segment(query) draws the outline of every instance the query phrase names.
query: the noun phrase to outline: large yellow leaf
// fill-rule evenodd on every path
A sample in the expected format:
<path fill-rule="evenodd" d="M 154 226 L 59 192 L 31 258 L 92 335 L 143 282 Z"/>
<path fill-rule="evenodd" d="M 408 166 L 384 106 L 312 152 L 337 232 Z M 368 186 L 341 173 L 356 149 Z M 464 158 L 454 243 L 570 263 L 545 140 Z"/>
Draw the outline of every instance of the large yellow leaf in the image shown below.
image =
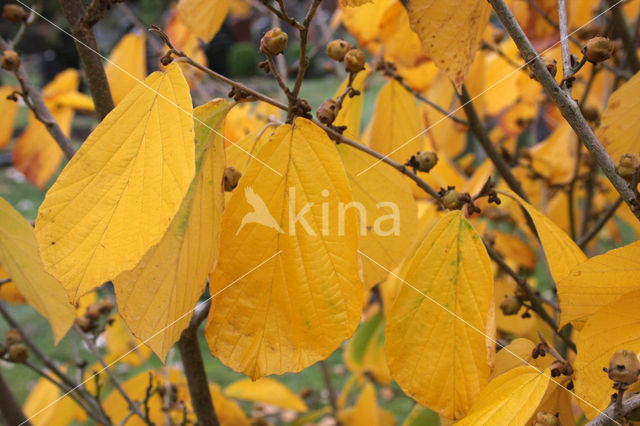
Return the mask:
<path fill-rule="evenodd" d="M 359 214 L 360 248 L 367 256 L 362 258 L 364 281 L 367 286 L 371 287 L 380 282 L 388 275 L 388 271 L 399 265 L 414 239 L 418 222 L 417 215 L 417 207 L 407 180 L 394 169 L 363 152 L 345 144 L 338 144 L 338 150 L 343 161 Z M 360 172 L 369 168 L 367 172 L 359 175 Z M 371 257 L 375 262 L 366 258 Z"/>
<path fill-rule="evenodd" d="M 358 252 L 357 218 L 353 207 L 339 213 L 340 203 L 344 206 L 352 201 L 351 190 L 340 158 L 333 144 L 324 132 L 306 119 L 298 118 L 294 124 L 280 126 L 256 157 L 261 161 L 251 161 L 227 207 L 222 220 L 221 252 L 217 268 L 211 279 L 211 293 L 214 297 L 206 331 L 210 351 L 225 364 L 254 378 L 269 374 L 298 371 L 328 356 L 347 338 L 352 335 L 359 321 L 363 299 L 363 285 L 358 276 Z"/>
<path fill-rule="evenodd" d="M 304 412 L 308 411 L 308 407 L 302 399 L 283 384 L 274 379 L 265 377 L 255 381 L 248 379 L 242 379 L 232 383 L 223 390 L 225 395 L 232 398 L 267 403 L 281 408 Z"/>
<path fill-rule="evenodd" d="M 32 226 L 8 203 L 0 197 L 0 262 L 19 291 L 27 301 L 34 308 L 48 320 L 53 330 L 56 344 L 64 336 L 75 320 L 75 309 L 69 302 L 62 285 L 53 277 L 45 271 L 39 256 L 37 244 Z"/>
<path fill-rule="evenodd" d="M 611 395 L 614 391 L 612 387 L 613 383 L 602 369 L 608 367 L 611 356 L 618 350 L 630 350 L 636 353 L 640 352 L 640 318 L 638 314 L 638 305 L 640 301 L 640 291 L 633 291 L 605 305 L 589 318 L 577 338 L 576 344 L 579 349 L 578 354 L 573 365 L 575 370 L 575 392 L 581 398 L 580 403 L 589 419 L 598 414 L 598 410 L 603 410 L 609 405 Z"/>
<path fill-rule="evenodd" d="M 609 98 L 607 107 L 602 116 L 602 122 L 597 132 L 597 134 L 604 146 L 611 156 L 614 162 L 618 162 L 623 154 L 628 153 L 636 153 L 640 152 L 640 123 L 637 119 L 637 112 L 640 105 L 640 73 L 638 73 L 617 89 Z"/>
<path fill-rule="evenodd" d="M 109 364 L 116 362 L 120 364 L 126 364 L 135 367 L 143 364 L 151 357 L 151 350 L 134 337 L 124 324 L 122 317 L 118 314 L 112 314 L 110 323 L 105 328 L 105 334 L 106 348 L 108 352 L 104 357 L 105 362 Z"/>
<path fill-rule="evenodd" d="M 116 105 L 122 101 L 128 93 L 144 79 L 146 75 L 146 53 L 145 48 L 146 38 L 144 33 L 138 34 L 132 33 L 124 36 L 113 49 L 108 62 L 105 68 L 105 72 L 108 80 L 114 102 Z"/>
<path fill-rule="evenodd" d="M 395 80 L 390 80 L 380 91 L 377 97 L 375 108 L 371 121 L 371 129 L 368 145 L 377 151 L 401 163 L 407 162 L 411 156 L 422 149 L 424 145 L 424 137 L 422 133 L 425 127 L 415 97 Z"/>
<path fill-rule="evenodd" d="M 181 19 L 194 34 L 200 38 L 207 44 L 218 31 L 222 25 L 228 12 L 229 4 L 229 0 L 180 0 L 177 9 Z"/>
<path fill-rule="evenodd" d="M 48 271 L 62 282 L 71 300 L 75 302 L 83 294 L 106 281 L 114 279 L 120 272 L 131 269 L 137 264 L 148 249 L 159 242 L 177 211 L 194 175 L 194 140 L 191 97 L 188 86 L 177 64 L 171 64 L 165 73 L 155 72 L 139 85 L 99 124 L 65 168 L 45 197 L 36 222 L 36 233 L 42 258 Z"/>
<path fill-rule="evenodd" d="M 6 98 L 17 88 L 10 86 L 0 86 L 0 110 L 2 113 L 0 116 L 0 149 L 4 148 L 12 138 L 15 121 L 18 110 L 18 102 Z"/>
<path fill-rule="evenodd" d="M 385 333 L 386 355 L 392 376 L 406 393 L 420 403 L 449 418 L 461 418 L 466 414 L 488 380 L 490 373 L 488 351 L 493 352 L 493 346 L 488 343 L 486 336 L 493 336 L 495 324 L 488 318 L 492 311 L 493 280 L 490 261 L 480 238 L 460 211 L 449 213 L 433 228 L 409 263 L 403 279 L 404 284 L 394 302 Z"/>
<path fill-rule="evenodd" d="M 460 426 L 467 425 L 524 425 L 535 412 L 549 386 L 558 386 L 553 383 L 549 383 L 550 375 L 549 369 L 541 372 L 530 366 L 522 366 L 510 370 L 492 380 L 474 404 L 469 414 L 461 421 L 456 424 Z"/>
<path fill-rule="evenodd" d="M 375 40 L 379 35 L 379 24 L 387 8 L 395 0 L 373 0 L 373 2 L 364 4 L 357 7 L 342 7 L 342 21 L 345 26 L 356 39 L 360 46 L 365 47 Z"/>
<path fill-rule="evenodd" d="M 515 200 L 527 211 L 534 223 L 539 236 L 552 277 L 556 283 L 567 276 L 572 268 L 586 260 L 586 257 L 582 251 L 573 241 L 570 237 L 548 218 L 534 207 L 520 198 L 519 196 L 509 191 L 504 191 L 503 194 Z"/>
<path fill-rule="evenodd" d="M 640 283 L 638 279 L 640 271 L 640 240 L 628 245 L 591 258 L 576 267 L 562 280 L 557 283 L 557 287 L 561 310 L 561 325 L 574 321 L 583 321 L 601 307 L 615 300 L 624 294 L 640 289 Z"/>
<path fill-rule="evenodd" d="M 222 182 L 224 171 L 224 144 L 219 132 L 229 104 L 220 98 L 195 109 L 197 150 L 197 172 L 188 194 L 166 233 L 158 245 L 149 250 L 134 270 L 121 273 L 114 281 L 119 310 L 132 332 L 141 339 L 164 361 L 171 346 L 178 340 L 183 329 L 187 327 L 191 318 L 191 313 L 206 286 L 207 277 L 217 261 L 220 232 L 220 222 L 224 205 Z"/>
<path fill-rule="evenodd" d="M 85 423 L 87 420 L 87 416 L 84 410 L 68 395 L 59 400 L 61 396 L 60 388 L 46 378 L 42 377 L 36 382 L 35 386 L 31 389 L 23 407 L 24 414 L 29 418 L 30 424 L 37 426 L 65 426 L 75 423 Z"/>
<path fill-rule="evenodd" d="M 445 71 L 449 77 L 459 89 L 464 81 L 465 76 L 472 63 L 491 13 L 491 8 L 488 2 L 473 0 L 450 0 L 446 1 L 434 0 L 410 0 L 408 9 L 411 26 L 420 38 L 425 53 L 431 57 L 439 68 Z"/>
<path fill-rule="evenodd" d="M 397 0 L 386 9 L 380 23 L 380 40 L 386 56 L 395 63 L 399 64 L 406 67 L 413 67 L 427 61 L 428 58 L 423 51 L 419 37 L 410 27 L 408 14 L 406 9 L 400 0 Z"/>

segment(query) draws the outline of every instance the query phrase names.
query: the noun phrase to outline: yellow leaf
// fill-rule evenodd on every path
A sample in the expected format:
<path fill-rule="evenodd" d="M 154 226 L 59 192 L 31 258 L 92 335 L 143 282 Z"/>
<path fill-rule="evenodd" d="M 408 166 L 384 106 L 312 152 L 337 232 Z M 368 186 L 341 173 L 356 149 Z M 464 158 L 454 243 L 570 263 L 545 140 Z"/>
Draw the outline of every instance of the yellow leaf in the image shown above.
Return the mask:
<path fill-rule="evenodd" d="M 75 321 L 75 309 L 69 302 L 62 286 L 57 280 L 45 271 L 39 256 L 37 244 L 33 229 L 29 223 L 8 203 L 0 197 L 0 262 L 5 270 L 27 302 L 48 320 L 53 330 L 56 345 Z"/>
<path fill-rule="evenodd" d="M 557 287 L 561 310 L 561 325 L 574 321 L 584 321 L 600 308 L 614 301 L 624 294 L 640 289 L 638 278 L 640 271 L 640 240 L 628 245 L 591 258 L 576 267 L 562 280 L 557 283 Z"/>
<path fill-rule="evenodd" d="M 568 123 L 564 122 L 551 134 L 547 140 L 534 146 L 530 151 L 532 159 L 532 166 L 535 171 L 546 179 L 549 184 L 568 184 L 573 178 L 575 171 L 575 164 L 577 160 L 577 137 Z"/>
<path fill-rule="evenodd" d="M 399 265 L 414 239 L 417 226 L 417 207 L 407 180 L 394 169 L 363 152 L 345 144 L 339 144 L 337 148 L 344 164 L 352 191 L 354 202 L 359 203 L 357 207 L 360 221 L 360 248 L 366 255 L 362 260 L 363 264 L 364 282 L 370 288 L 380 282 L 388 275 L 388 271 Z M 358 175 L 361 171 L 368 169 L 366 173 Z M 375 262 L 366 258 L 373 258 Z"/>
<path fill-rule="evenodd" d="M 509 191 L 500 191 L 505 195 L 515 200 L 527 211 L 534 223 L 539 236 L 552 277 L 556 283 L 568 275 L 572 268 L 584 261 L 586 257 L 580 248 L 572 241 L 570 237 L 555 224 L 531 205 L 523 200 L 517 195 Z"/>
<path fill-rule="evenodd" d="M 576 423 L 572 401 L 574 393 L 566 389 L 566 387 L 571 379 L 569 377 L 563 376 L 556 379 L 557 383 L 550 382 L 546 392 L 536 411 L 526 424 L 531 425 L 535 425 L 535 417 L 537 412 L 542 412 L 551 413 L 557 416 L 561 425 L 575 425 Z"/>
<path fill-rule="evenodd" d="M 437 66 L 447 74 L 459 90 L 464 81 L 465 76 L 472 63 L 491 13 L 491 8 L 488 2 L 472 0 L 450 0 L 446 1 L 432 0 L 410 0 L 408 9 L 411 27 L 419 36 L 425 53 L 434 60 Z"/>
<path fill-rule="evenodd" d="M 558 386 L 553 383 L 549 383 L 550 373 L 548 369 L 542 373 L 529 366 L 522 366 L 510 370 L 492 380 L 482 392 L 469 413 L 464 419 L 456 424 L 460 426 L 467 425 L 524 425 L 533 414 L 544 396 L 548 386 Z"/>
<path fill-rule="evenodd" d="M 196 120 L 195 131 L 197 143 L 196 176 L 185 199 L 160 243 L 148 251 L 140 262 L 133 270 L 121 273 L 114 282 L 120 312 L 132 332 L 154 351 L 161 360 L 165 359 L 168 351 L 179 338 L 182 331 L 188 326 L 192 312 L 207 283 L 207 277 L 217 261 L 220 232 L 220 222 L 224 205 L 222 182 L 224 171 L 224 144 L 219 132 L 229 104 L 220 98 L 198 108 L 194 112 Z"/>
<path fill-rule="evenodd" d="M 209 387 L 216 414 L 221 425 L 222 426 L 250 426 L 251 423 L 241 408 L 236 402 L 225 397 L 219 386 L 210 383 Z"/>
<path fill-rule="evenodd" d="M 19 102 L 7 99 L 10 94 L 16 90 L 16 88 L 11 86 L 0 86 L 0 111 L 3 111 L 0 115 L 0 149 L 4 148 L 12 138 L 15 121 L 18 111 L 18 103 Z"/>
<path fill-rule="evenodd" d="M 386 9 L 386 10 L 380 22 L 380 40 L 385 53 L 393 62 L 406 67 L 413 67 L 419 65 L 420 63 L 428 61 L 428 57 L 423 53 L 420 40 L 417 34 L 410 28 L 409 19 L 406 8 L 401 1 L 397 0 Z"/>
<path fill-rule="evenodd" d="M 194 34 L 200 38 L 207 44 L 218 31 L 222 25 L 228 12 L 229 4 L 229 0 L 180 0 L 177 9 L 181 19 Z"/>
<path fill-rule="evenodd" d="M 613 383 L 602 369 L 608 367 L 611 356 L 618 350 L 630 350 L 636 353 L 640 352 L 640 321 L 638 315 L 638 305 L 640 301 L 640 291 L 633 291 L 601 307 L 587 321 L 584 327 L 578 335 L 576 343 L 579 350 L 574 363 L 575 375 L 575 392 L 581 399 L 580 404 L 588 418 L 592 418 L 609 405 L 611 396 Z"/>
<path fill-rule="evenodd" d="M 144 33 L 138 34 L 131 33 L 124 36 L 113 49 L 106 66 L 105 71 L 109 84 L 114 103 L 119 104 L 131 90 L 139 84 L 146 76 L 146 57 L 145 46 L 146 38 Z"/>
<path fill-rule="evenodd" d="M 492 378 L 498 377 L 508 371 L 521 366 L 531 365 L 541 370 L 549 367 L 552 362 L 551 356 L 533 358 L 532 351 L 536 345 L 532 341 L 525 338 L 518 338 L 513 340 L 510 344 L 506 346 L 497 352 L 495 360 L 495 367 L 492 373 Z"/>
<path fill-rule="evenodd" d="M 392 376 L 406 393 L 420 403 L 449 418 L 460 418 L 465 415 L 489 378 L 488 351 L 493 351 L 486 339 L 484 334 L 493 335 L 489 318 L 492 309 L 493 281 L 490 261 L 480 238 L 459 210 L 445 215 L 428 235 L 408 265 L 403 280 L 406 285 L 402 287 L 393 305 L 385 333 L 386 356 Z"/>
<path fill-rule="evenodd" d="M 159 242 L 177 211 L 194 175 L 194 159 L 192 105 L 188 86 L 177 64 L 171 64 L 165 73 L 157 72 L 148 76 L 143 85 L 139 85 L 99 124 L 65 168 L 46 196 L 40 208 L 36 226 L 36 233 L 42 258 L 48 271 L 62 282 L 71 300 L 75 302 L 81 295 L 106 281 L 114 279 L 120 272 L 131 269 L 137 264 L 148 249 Z"/>
<path fill-rule="evenodd" d="M 61 107 L 67 107 L 75 110 L 94 111 L 94 106 L 92 98 L 84 94 L 74 91 L 70 91 L 72 92 L 65 93 L 55 97 L 54 100 L 55 105 L 54 108 Z"/>
<path fill-rule="evenodd" d="M 361 117 L 364 98 L 365 82 L 371 71 L 370 65 L 366 65 L 365 69 L 357 74 L 352 83 L 352 87 L 356 90 L 360 91 L 361 95 L 352 97 L 347 95 L 343 100 L 342 107 L 333 123 L 336 126 L 347 126 L 343 134 L 355 140 L 360 140 Z M 336 92 L 335 97 L 340 96 L 344 91 L 348 82 L 348 78 L 345 78 Z"/>
<path fill-rule="evenodd" d="M 104 358 L 108 365 L 114 362 L 136 366 L 144 364 L 151 357 L 151 351 L 132 335 L 125 325 L 120 315 L 116 314 L 111 316 L 113 320 L 111 324 L 106 326 L 105 333 L 106 346 L 108 353 Z"/>
<path fill-rule="evenodd" d="M 13 281 L 10 281 L 0 286 L 0 299 L 12 304 L 23 304 L 27 303 L 27 302 L 23 295 L 19 291 Z M 0 279 L 4 279 L 8 277 L 5 274 L 0 267 Z"/>
<path fill-rule="evenodd" d="M 376 392 L 375 388 L 371 382 L 367 382 L 362 389 L 355 406 L 340 411 L 338 418 L 340 424 L 347 426 L 396 426 L 395 417 L 392 413 L 378 406 L 376 396 Z"/>
<path fill-rule="evenodd" d="M 618 162 L 623 154 L 640 152 L 640 124 L 637 119 L 637 112 L 640 107 L 640 73 L 637 73 L 629 80 L 617 89 L 610 97 L 608 101 L 607 107 L 602 116 L 602 120 L 601 125 L 597 131 L 597 135 L 608 152 L 611 156 L 614 162 Z"/>
<path fill-rule="evenodd" d="M 385 322 L 381 312 L 377 312 L 371 317 L 360 325 L 353 337 L 349 340 L 343 352 L 343 356 L 346 365 L 351 371 L 365 375 L 370 374 L 374 377 L 377 383 L 386 384 L 390 383 L 391 379 L 384 352 L 384 328 Z"/>
<path fill-rule="evenodd" d="M 387 8 L 395 0 L 373 0 L 373 2 L 367 3 L 357 7 L 342 7 L 343 12 L 342 17 L 343 24 L 356 39 L 361 47 L 365 47 L 379 36 L 379 24 Z"/>
<path fill-rule="evenodd" d="M 512 261 L 519 267 L 523 267 L 530 271 L 535 270 L 537 261 L 536 255 L 530 247 L 518 237 L 510 233 L 502 232 L 498 230 L 493 230 L 492 232 L 495 250 L 507 259 Z"/>
<path fill-rule="evenodd" d="M 227 166 L 232 166 L 239 170 L 243 174 L 254 157 L 269 139 L 274 128 L 276 128 L 271 126 L 260 133 L 251 133 L 241 138 L 232 145 L 229 145 L 226 149 L 226 162 Z M 232 111 L 238 107 L 234 107 L 229 111 Z"/>
<path fill-rule="evenodd" d="M 61 393 L 59 387 L 44 377 L 39 379 L 31 390 L 24 404 L 23 409 L 24 414 L 29 418 L 30 424 L 37 426 L 65 426 L 75 423 L 84 423 L 88 420 L 85 412 L 70 396 L 66 396 L 59 400 Z"/>
<path fill-rule="evenodd" d="M 360 6 L 364 4 L 373 2 L 373 0 L 339 0 L 339 5 L 342 7 L 346 7 L 344 6 L 351 7 L 355 7 Z"/>
<path fill-rule="evenodd" d="M 375 150 L 403 164 L 408 161 L 411 156 L 423 148 L 425 141 L 422 133 L 425 127 L 415 97 L 395 80 L 390 80 L 380 91 L 377 97 L 374 111 L 371 121 L 371 130 L 368 145 Z"/>
<path fill-rule="evenodd" d="M 296 394 L 283 384 L 276 380 L 267 377 L 254 381 L 247 379 L 242 379 L 232 383 L 224 389 L 224 394 L 232 398 L 266 403 L 272 405 L 285 409 L 289 409 L 301 412 L 306 412 L 308 408 L 304 401 Z"/>
<path fill-rule="evenodd" d="M 358 252 L 357 219 L 354 209 L 343 209 L 339 218 L 340 202 L 344 206 L 352 201 L 351 190 L 340 158 L 333 144 L 324 132 L 306 119 L 298 118 L 293 125 L 281 125 L 268 142 L 249 165 L 223 214 L 221 244 L 222 249 L 217 268 L 211 279 L 212 307 L 206 329 L 206 336 L 212 353 L 228 366 L 256 378 L 269 374 L 299 371 L 319 360 L 327 358 L 344 340 L 352 335 L 359 321 L 363 300 L 363 286 L 358 274 Z"/>

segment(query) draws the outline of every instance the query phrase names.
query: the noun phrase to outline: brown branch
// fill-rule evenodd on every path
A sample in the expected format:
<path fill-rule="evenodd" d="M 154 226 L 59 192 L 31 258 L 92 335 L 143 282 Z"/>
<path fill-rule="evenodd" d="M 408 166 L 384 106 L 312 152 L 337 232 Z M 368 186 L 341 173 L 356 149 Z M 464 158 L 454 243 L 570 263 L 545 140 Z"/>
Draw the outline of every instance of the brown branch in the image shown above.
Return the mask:
<path fill-rule="evenodd" d="M 616 173 L 614 162 L 604 148 L 583 116 L 576 102 L 563 91 L 544 65 L 504 0 L 488 0 L 499 18 L 520 50 L 521 55 L 530 66 L 536 78 L 540 82 L 551 99 L 558 107 L 564 118 L 569 123 L 610 181 L 631 209 L 635 216 L 640 220 L 640 202 L 636 197 L 633 190 L 623 178 Z"/>
<path fill-rule="evenodd" d="M 187 381 L 193 407 L 197 417 L 199 425 L 206 426 L 219 426 L 219 422 L 215 410 L 209 389 L 209 386 L 199 345 L 197 332 L 200 324 L 203 322 L 207 315 L 211 305 L 210 300 L 197 309 L 188 326 L 183 332 L 178 342 L 178 346 L 181 356 L 185 374 Z"/>
<path fill-rule="evenodd" d="M 14 73 L 22 89 L 22 95 L 25 102 L 32 111 L 35 117 L 45 125 L 46 129 L 62 150 L 67 158 L 71 158 L 74 155 L 75 151 L 70 141 L 59 126 L 41 97 L 37 88 L 32 84 L 24 65 L 22 63 Z M 3 52 L 10 49 L 8 43 L 0 36 L 0 50 Z"/>
<path fill-rule="evenodd" d="M 86 22 L 86 8 L 81 0 L 60 0 L 60 4 L 69 24 L 76 48 L 83 66 L 98 117 L 101 121 L 114 108 L 114 104 L 100 55 L 96 53 L 99 51 L 93 30 Z"/>
<path fill-rule="evenodd" d="M 613 216 L 618 208 L 619 208 L 623 201 L 621 197 L 619 197 L 614 204 L 612 204 L 593 227 L 582 235 L 577 242 L 578 246 L 583 250 L 589 242 L 597 235 L 604 226 Z"/>
<path fill-rule="evenodd" d="M 639 61 L 634 41 L 635 34 L 633 37 L 631 34 L 624 15 L 622 7 L 624 2 L 620 2 L 619 0 L 608 0 L 608 5 L 609 5 L 613 21 L 613 30 L 619 35 L 622 40 L 624 49 L 626 54 L 627 63 L 635 75 L 640 69 L 640 61 Z"/>
<path fill-rule="evenodd" d="M 504 159 L 500 154 L 493 143 L 489 138 L 487 131 L 479 117 L 476 111 L 469 93 L 465 85 L 463 85 L 461 93 L 458 94 L 460 101 L 469 121 L 470 129 L 478 140 L 482 147 L 510 188 L 527 202 L 528 200 L 519 180 L 513 174 L 510 168 Z"/>
<path fill-rule="evenodd" d="M 334 388 L 332 383 L 330 374 L 326 360 L 320 360 L 319 364 L 325 385 L 327 389 L 328 394 L 328 398 L 331 406 L 333 415 L 335 420 L 338 420 L 339 409 Z"/>
<path fill-rule="evenodd" d="M 540 317 L 543 321 L 547 323 L 555 333 L 555 334 L 559 336 L 567 346 L 575 352 L 577 352 L 576 344 L 567 336 L 561 333 L 556 322 L 544 308 L 542 304 L 543 302 L 538 292 L 531 287 L 524 278 L 523 278 L 508 265 L 497 251 L 490 244 L 485 241 L 483 241 L 487 251 L 492 260 L 494 260 L 499 267 L 516 281 L 517 285 L 525 291 L 532 308 Z"/>
<path fill-rule="evenodd" d="M 561 51 L 563 67 L 563 77 L 564 89 L 567 95 L 571 96 L 572 89 L 571 91 L 572 84 L 569 78 L 573 77 L 573 68 L 568 37 L 568 24 L 566 0 L 558 0 L 559 30 L 560 35 Z"/>
<path fill-rule="evenodd" d="M 0 413 L 8 425 L 25 425 L 30 426 L 31 424 L 23 412 L 21 407 L 12 392 L 11 389 L 5 381 L 1 373 L 0 374 L 0 396 Z"/>
<path fill-rule="evenodd" d="M 607 426 L 613 423 L 618 423 L 617 420 L 624 417 L 640 407 L 640 395 L 635 395 L 623 402 L 617 411 L 615 403 L 611 405 L 603 412 L 602 412 L 584 426 Z"/>

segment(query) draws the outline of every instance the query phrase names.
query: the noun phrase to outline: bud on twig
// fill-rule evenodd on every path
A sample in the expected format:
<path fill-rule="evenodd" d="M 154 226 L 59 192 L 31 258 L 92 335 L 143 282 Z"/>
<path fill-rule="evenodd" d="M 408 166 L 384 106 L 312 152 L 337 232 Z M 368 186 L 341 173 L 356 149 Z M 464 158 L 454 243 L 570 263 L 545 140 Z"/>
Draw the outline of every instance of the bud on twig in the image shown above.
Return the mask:
<path fill-rule="evenodd" d="M 8 330 L 5 336 L 6 343 L 7 347 L 17 343 L 21 343 L 22 341 L 22 337 L 20 333 L 17 329 L 13 328 Z"/>
<path fill-rule="evenodd" d="M 594 37 L 589 40 L 583 48 L 583 52 L 587 60 L 595 64 L 605 61 L 610 58 L 613 52 L 614 47 L 612 42 L 608 38 L 604 37 Z"/>
<path fill-rule="evenodd" d="M 283 31 L 279 28 L 273 28 L 266 33 L 262 38 L 260 44 L 260 51 L 264 54 L 275 56 L 283 52 L 287 45 L 288 39 L 288 35 Z"/>
<path fill-rule="evenodd" d="M 504 315 L 508 316 L 515 315 L 518 313 L 522 306 L 522 301 L 518 298 L 512 295 L 509 295 L 504 298 L 500 304 L 500 308 Z"/>
<path fill-rule="evenodd" d="M 350 73 L 356 73 L 364 69 L 366 61 L 366 57 L 363 51 L 359 49 L 351 49 L 344 55 L 345 70 Z"/>
<path fill-rule="evenodd" d="M 640 162 L 637 154 L 624 153 L 621 157 L 619 162 L 616 167 L 616 172 L 627 181 L 630 181 L 637 170 Z"/>
<path fill-rule="evenodd" d="M 540 411 L 541 412 L 537 412 L 535 419 L 534 426 L 562 426 L 557 414 L 553 414 L 548 412 L 544 412 Z"/>
<path fill-rule="evenodd" d="M 24 8 L 18 5 L 14 4 L 6 4 L 3 9 L 3 17 L 13 23 L 18 23 L 25 22 L 29 15 Z"/>
<path fill-rule="evenodd" d="M 28 356 L 28 352 L 26 347 L 20 343 L 16 343 L 9 346 L 8 351 L 8 357 L 10 361 L 21 363 L 27 360 Z"/>
<path fill-rule="evenodd" d="M 628 386 L 636 382 L 640 373 L 640 362 L 635 352 L 628 350 L 618 350 L 611 357 L 608 369 L 603 369 L 608 373 L 608 377 L 614 382 L 613 388 L 623 390 L 628 388 Z"/>
<path fill-rule="evenodd" d="M 227 166 L 224 171 L 223 186 L 224 191 L 229 192 L 233 191 L 237 187 L 240 177 L 241 179 L 242 173 L 235 168 L 231 166 Z"/>
<path fill-rule="evenodd" d="M 10 50 L 5 50 L 0 61 L 2 68 L 9 71 L 16 71 L 20 65 L 20 58 L 16 51 Z"/>
<path fill-rule="evenodd" d="M 326 99 L 317 110 L 316 115 L 319 121 L 326 125 L 332 124 L 335 119 L 338 111 L 338 102 L 333 99 Z"/>
<path fill-rule="evenodd" d="M 467 193 L 463 193 L 456 191 L 454 187 L 448 187 L 447 190 L 442 189 L 439 193 L 442 198 L 442 202 L 445 208 L 449 210 L 460 210 L 467 203 L 471 203 L 471 196 Z"/>
<path fill-rule="evenodd" d="M 343 40 L 338 39 L 334 40 L 327 44 L 326 51 L 327 56 L 334 60 L 339 62 L 343 61 L 346 54 L 351 48 L 351 45 L 347 42 Z"/>
<path fill-rule="evenodd" d="M 438 157 L 435 152 L 423 151 L 424 152 L 419 152 L 412 156 L 409 160 L 405 165 L 414 168 L 414 174 L 417 170 L 428 173 L 434 167 L 435 167 L 438 161 Z"/>

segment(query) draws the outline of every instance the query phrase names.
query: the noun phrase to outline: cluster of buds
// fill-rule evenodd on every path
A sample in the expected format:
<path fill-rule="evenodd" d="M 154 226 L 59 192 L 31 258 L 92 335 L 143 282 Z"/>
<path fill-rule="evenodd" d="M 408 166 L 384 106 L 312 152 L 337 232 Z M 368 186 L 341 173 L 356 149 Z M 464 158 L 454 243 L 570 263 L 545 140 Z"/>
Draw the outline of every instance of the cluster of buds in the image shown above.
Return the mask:
<path fill-rule="evenodd" d="M 277 28 L 273 28 L 265 33 L 260 42 L 260 52 L 266 55 L 276 56 L 284 52 L 286 48 L 288 41 L 288 37 L 287 33 L 276 27 Z"/>
<path fill-rule="evenodd" d="M 572 365 L 568 361 L 564 360 L 556 360 L 550 365 L 551 373 L 551 377 L 558 377 L 562 375 L 570 377 L 573 375 L 574 371 Z"/>
<path fill-rule="evenodd" d="M 499 306 L 504 315 L 509 316 L 518 314 L 523 305 L 527 307 L 526 311 L 520 316 L 523 318 L 531 318 L 530 307 L 523 303 L 530 300 L 529 294 L 526 289 L 523 285 L 517 285 L 512 296 L 507 294 Z"/>
<path fill-rule="evenodd" d="M 103 316 L 107 317 L 110 314 L 114 307 L 113 301 L 109 298 L 104 298 L 95 303 L 91 304 L 87 307 L 83 316 L 76 318 L 76 325 L 84 332 L 88 332 L 96 329 L 99 319 Z M 109 318 L 106 323 L 109 323 Z"/>
<path fill-rule="evenodd" d="M 22 342 L 22 337 L 20 333 L 17 329 L 9 329 L 5 336 L 5 344 L 0 349 L 0 357 L 11 362 L 21 363 L 26 361 L 28 357 L 28 352 L 26 346 Z"/>
<path fill-rule="evenodd" d="M 19 5 L 15 4 L 6 4 L 3 9 L 3 17 L 9 21 L 16 24 L 26 22 L 29 16 L 25 9 Z"/>
<path fill-rule="evenodd" d="M 427 173 L 431 170 L 436 166 L 438 161 L 438 157 L 436 153 L 427 151 L 421 151 L 423 152 L 418 152 L 414 155 L 405 163 L 405 165 L 412 168 L 415 174 L 418 170 L 419 171 Z"/>
<path fill-rule="evenodd" d="M 326 52 L 327 56 L 336 61 L 340 62 L 344 62 L 345 70 L 349 73 L 357 73 L 365 68 L 366 61 L 366 57 L 363 51 L 357 48 L 352 47 L 351 44 L 343 40 L 337 39 L 327 44 Z"/>
<path fill-rule="evenodd" d="M 532 426 L 561 426 L 561 423 L 559 419 L 559 413 L 554 414 L 547 412 L 540 411 L 536 413 L 535 420 Z"/>
<path fill-rule="evenodd" d="M 616 173 L 628 181 L 632 181 L 634 175 L 638 172 L 638 168 L 640 165 L 640 154 L 634 153 L 635 154 L 628 153 L 624 153 L 621 157 L 619 162 L 616 167 Z"/>
<path fill-rule="evenodd" d="M 225 167 L 223 182 L 223 188 L 225 192 L 230 192 L 234 190 L 237 186 L 242 174 L 239 170 L 232 166 Z"/>
<path fill-rule="evenodd" d="M 629 386 L 637 381 L 640 373 L 640 362 L 635 352 L 628 350 L 618 350 L 611 356 L 609 364 L 609 368 L 604 368 L 603 370 L 608 373 L 608 377 L 614 382 L 613 389 L 625 391 Z"/>

